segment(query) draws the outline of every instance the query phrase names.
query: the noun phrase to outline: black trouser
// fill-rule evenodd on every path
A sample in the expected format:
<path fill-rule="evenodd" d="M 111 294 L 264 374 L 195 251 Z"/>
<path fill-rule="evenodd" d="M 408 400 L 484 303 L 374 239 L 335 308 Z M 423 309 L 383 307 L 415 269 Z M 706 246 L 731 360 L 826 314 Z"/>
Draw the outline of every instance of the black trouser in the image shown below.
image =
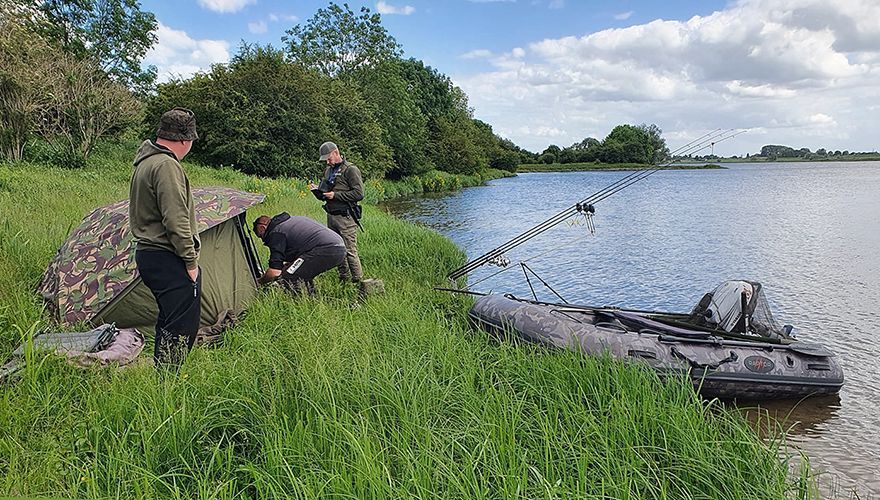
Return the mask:
<path fill-rule="evenodd" d="M 310 295 L 314 294 L 314 288 L 313 279 L 318 275 L 341 264 L 346 258 L 346 248 L 342 246 L 320 246 L 306 252 L 285 267 L 280 276 L 289 290 L 300 292 L 304 286 Z"/>
<path fill-rule="evenodd" d="M 158 316 L 156 326 L 154 357 L 155 364 L 167 363 L 178 366 L 182 363 L 195 340 L 200 320 L 201 272 L 195 283 L 190 279 L 183 260 L 172 252 L 157 250 L 137 250 L 135 256 L 138 271 L 144 283 L 152 292 L 158 305 Z"/>

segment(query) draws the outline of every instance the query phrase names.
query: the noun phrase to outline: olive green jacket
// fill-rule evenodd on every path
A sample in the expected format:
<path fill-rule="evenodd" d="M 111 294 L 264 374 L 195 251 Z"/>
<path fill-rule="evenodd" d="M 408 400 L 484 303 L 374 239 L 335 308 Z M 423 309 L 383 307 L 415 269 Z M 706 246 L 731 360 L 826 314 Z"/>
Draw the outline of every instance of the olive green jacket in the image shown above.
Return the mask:
<path fill-rule="evenodd" d="M 348 161 L 344 161 L 336 177 L 334 185 L 332 189 L 334 193 L 334 198 L 326 202 L 326 209 L 328 213 L 335 213 L 344 212 L 349 209 L 349 204 L 353 204 L 359 202 L 364 198 L 364 187 L 360 171 L 358 167 Z M 324 180 L 329 175 L 331 167 L 327 167 L 324 172 Z"/>
<path fill-rule="evenodd" d="M 175 155 L 169 150 L 148 140 L 142 143 L 135 157 L 130 189 L 129 219 L 131 231 L 137 242 L 137 249 L 142 250 L 165 250 L 173 252 L 183 260 L 188 270 L 197 268 L 200 245 L 194 204 L 189 181 Z"/>

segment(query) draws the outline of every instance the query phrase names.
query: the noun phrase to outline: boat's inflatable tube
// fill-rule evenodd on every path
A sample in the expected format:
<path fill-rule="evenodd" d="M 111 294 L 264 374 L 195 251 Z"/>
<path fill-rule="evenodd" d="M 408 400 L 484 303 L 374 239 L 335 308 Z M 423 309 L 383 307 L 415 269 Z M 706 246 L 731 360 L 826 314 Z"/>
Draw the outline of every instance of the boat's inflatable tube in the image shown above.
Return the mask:
<path fill-rule="evenodd" d="M 499 295 L 489 295 L 478 298 L 468 313 L 472 323 L 489 332 L 507 338 L 512 335 L 536 343 L 577 351 L 590 356 L 609 355 L 620 360 L 637 360 L 648 364 L 662 376 L 687 373 L 702 396 L 726 399 L 770 399 L 793 398 L 837 393 L 845 381 L 843 373 L 832 352 L 820 345 L 801 341 L 780 344 L 761 340 L 737 340 L 725 339 L 703 330 L 677 327 L 652 319 L 647 315 L 629 311 L 572 307 L 563 305 L 533 303 Z"/>

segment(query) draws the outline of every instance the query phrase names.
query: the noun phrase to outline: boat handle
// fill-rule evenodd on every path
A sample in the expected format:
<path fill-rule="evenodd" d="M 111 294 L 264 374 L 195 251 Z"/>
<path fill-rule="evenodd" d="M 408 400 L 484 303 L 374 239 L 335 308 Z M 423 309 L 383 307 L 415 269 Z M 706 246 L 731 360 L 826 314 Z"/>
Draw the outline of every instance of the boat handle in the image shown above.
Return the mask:
<path fill-rule="evenodd" d="M 738 355 L 733 351 L 731 351 L 728 357 L 712 363 L 701 363 L 689 358 L 674 347 L 671 347 L 671 353 L 678 358 L 687 361 L 692 368 L 697 368 L 704 369 L 702 368 L 717 369 L 720 365 L 738 360 Z"/>

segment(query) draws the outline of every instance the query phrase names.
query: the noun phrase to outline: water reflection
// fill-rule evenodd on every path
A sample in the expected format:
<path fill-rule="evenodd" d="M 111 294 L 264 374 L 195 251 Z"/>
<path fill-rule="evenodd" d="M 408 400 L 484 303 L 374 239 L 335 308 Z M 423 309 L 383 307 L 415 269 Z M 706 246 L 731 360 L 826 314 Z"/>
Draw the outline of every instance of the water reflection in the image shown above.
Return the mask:
<path fill-rule="evenodd" d="M 819 435 L 830 425 L 835 425 L 833 421 L 841 407 L 841 400 L 839 395 L 831 395 L 794 401 L 787 400 L 779 401 L 764 401 L 756 402 L 740 401 L 732 406 L 738 409 L 754 427 L 769 435 L 781 430 L 785 431 L 789 439 L 795 442 L 801 441 L 800 436 L 807 437 Z"/>
<path fill-rule="evenodd" d="M 732 165 L 728 170 L 663 171 L 597 205 L 595 237 L 582 225 L 560 225 L 507 255 L 515 265 L 480 284 L 476 289 L 511 292 L 524 297 L 532 296 L 518 263 L 523 261 L 571 302 L 655 310 L 689 311 L 704 293 L 726 279 L 751 279 L 762 282 L 778 321 L 793 324 L 799 338 L 824 344 L 837 353 L 846 375 L 846 384 L 837 399 L 761 403 L 762 407 L 791 430 L 788 440 L 808 454 L 814 469 L 831 473 L 843 493 L 854 487 L 861 497 L 880 494 L 880 377 L 875 376 L 880 369 L 874 337 L 880 329 L 880 262 L 876 252 L 880 245 L 880 162 Z M 385 209 L 406 219 L 429 225 L 451 238 L 473 259 L 627 174 L 618 172 L 525 174 L 449 195 L 414 199 L 387 204 Z M 498 272 L 498 268 L 484 267 L 469 275 L 470 284 Z M 556 299 L 548 289 L 536 285 L 539 300 Z"/>

